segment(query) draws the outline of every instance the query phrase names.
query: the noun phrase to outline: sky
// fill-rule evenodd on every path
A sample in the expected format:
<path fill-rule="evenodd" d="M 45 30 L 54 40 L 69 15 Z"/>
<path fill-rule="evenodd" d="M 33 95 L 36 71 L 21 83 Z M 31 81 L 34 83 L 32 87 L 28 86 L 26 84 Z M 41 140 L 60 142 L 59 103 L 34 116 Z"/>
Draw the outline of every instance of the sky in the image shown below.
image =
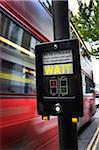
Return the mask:
<path fill-rule="evenodd" d="M 77 12 L 78 7 L 78 3 L 77 0 L 68 0 L 69 4 L 70 11 L 71 10 L 73 10 L 73 13 L 76 14 Z M 87 5 L 89 5 L 90 0 L 82 0 L 82 2 L 86 2 Z"/>
<path fill-rule="evenodd" d="M 78 9 L 78 5 L 77 0 L 69 0 L 69 6 L 70 10 L 73 10 L 73 13 L 76 14 Z"/>

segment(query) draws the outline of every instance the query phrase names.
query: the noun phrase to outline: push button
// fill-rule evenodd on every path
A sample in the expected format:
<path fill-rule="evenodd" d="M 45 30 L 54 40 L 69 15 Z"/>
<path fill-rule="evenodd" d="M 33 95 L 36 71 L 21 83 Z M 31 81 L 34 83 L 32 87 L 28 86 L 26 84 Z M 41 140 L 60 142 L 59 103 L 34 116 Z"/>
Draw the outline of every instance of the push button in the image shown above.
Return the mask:
<path fill-rule="evenodd" d="M 54 108 L 57 113 L 60 113 L 62 110 L 61 106 L 58 102 L 57 105 L 56 103 Z"/>

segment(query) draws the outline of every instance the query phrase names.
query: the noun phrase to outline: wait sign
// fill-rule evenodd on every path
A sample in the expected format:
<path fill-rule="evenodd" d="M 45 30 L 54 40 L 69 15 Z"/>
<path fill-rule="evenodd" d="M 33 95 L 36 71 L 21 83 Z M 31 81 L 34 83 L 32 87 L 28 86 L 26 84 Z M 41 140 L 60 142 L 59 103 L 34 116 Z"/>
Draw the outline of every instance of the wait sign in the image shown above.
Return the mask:
<path fill-rule="evenodd" d="M 43 67 L 44 71 L 44 75 L 57 75 L 68 74 L 72 74 L 73 72 L 73 64 L 71 63 L 67 64 L 63 64 L 51 65 L 44 65 Z"/>

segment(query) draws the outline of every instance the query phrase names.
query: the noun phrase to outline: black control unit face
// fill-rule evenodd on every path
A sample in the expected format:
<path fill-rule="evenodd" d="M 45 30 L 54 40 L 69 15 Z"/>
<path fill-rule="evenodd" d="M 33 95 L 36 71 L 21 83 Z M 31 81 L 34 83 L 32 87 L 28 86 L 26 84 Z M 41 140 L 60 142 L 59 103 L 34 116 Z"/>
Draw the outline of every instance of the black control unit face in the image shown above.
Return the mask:
<path fill-rule="evenodd" d="M 55 115 L 57 116 L 62 115 L 68 115 L 76 117 L 84 115 L 83 114 L 83 105 L 82 86 L 81 71 L 80 60 L 79 47 L 79 43 L 77 39 L 73 39 L 75 40 L 63 40 L 52 42 L 40 44 L 36 46 L 36 75 L 37 95 L 37 99 L 38 113 L 41 115 Z"/>

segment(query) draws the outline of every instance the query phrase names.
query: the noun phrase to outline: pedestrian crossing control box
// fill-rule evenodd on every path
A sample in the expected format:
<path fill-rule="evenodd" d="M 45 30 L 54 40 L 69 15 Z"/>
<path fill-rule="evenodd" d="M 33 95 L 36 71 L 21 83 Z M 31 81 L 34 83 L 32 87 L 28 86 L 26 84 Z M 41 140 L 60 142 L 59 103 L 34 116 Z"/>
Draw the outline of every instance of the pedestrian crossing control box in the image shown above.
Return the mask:
<path fill-rule="evenodd" d="M 36 57 L 36 75 L 37 95 L 37 103 L 38 113 L 43 116 L 48 115 L 60 116 L 63 115 L 69 115 L 75 117 L 82 116 L 83 114 L 83 103 L 82 88 L 81 67 L 80 60 L 79 43 L 77 39 L 72 40 L 68 39 L 70 40 L 61 40 L 52 42 L 44 43 L 38 45 L 37 44 L 35 49 Z"/>

